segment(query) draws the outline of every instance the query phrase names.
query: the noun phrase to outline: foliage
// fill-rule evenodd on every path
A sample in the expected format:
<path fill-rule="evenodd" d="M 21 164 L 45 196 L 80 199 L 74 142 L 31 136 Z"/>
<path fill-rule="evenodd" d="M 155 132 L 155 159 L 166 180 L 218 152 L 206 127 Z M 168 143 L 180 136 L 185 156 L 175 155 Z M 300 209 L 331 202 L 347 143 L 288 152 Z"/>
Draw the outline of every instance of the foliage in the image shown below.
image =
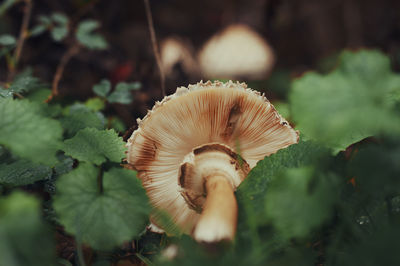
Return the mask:
<path fill-rule="evenodd" d="M 82 129 L 87 128 L 104 129 L 104 123 L 102 115 L 98 113 L 92 111 L 87 108 L 83 105 L 75 105 L 71 106 L 64 116 L 60 121 L 63 127 L 69 136 L 73 136 Z"/>
<path fill-rule="evenodd" d="M 107 159 L 114 162 L 120 162 L 125 155 L 125 150 L 122 138 L 118 137 L 114 130 L 98 130 L 94 128 L 86 128 L 81 130 L 71 139 L 66 140 L 64 143 L 64 150 L 66 154 L 81 161 L 90 162 L 98 165 L 105 162 Z"/>
<path fill-rule="evenodd" d="M 98 250 L 111 250 L 124 243 L 138 237 L 144 230 L 151 209 L 146 195 L 134 171 L 123 169 L 119 164 L 125 156 L 125 144 L 115 130 L 110 128 L 125 130 L 125 124 L 116 116 L 106 116 L 104 111 L 108 103 L 118 103 L 129 104 L 133 99 L 130 91 L 140 88 L 140 83 L 119 83 L 113 92 L 106 95 L 89 99 L 85 102 L 46 102 L 51 92 L 46 84 L 32 74 L 31 68 L 14 75 L 9 83 L 1 83 L 0 92 L 0 259 L 0 265 L 56 265 L 56 256 L 54 238 L 56 228 L 62 228 L 74 235 L 78 245 L 78 254 L 82 242 Z M 93 31 L 99 27 L 98 21 L 90 20 L 80 22 L 71 37 L 71 23 L 68 17 L 60 13 L 40 16 L 36 25 L 27 32 L 26 38 L 35 37 L 48 31 L 54 41 L 60 42 L 70 38 L 74 43 L 74 38 L 83 46 L 90 49 L 105 49 L 108 45 L 102 36 Z M 5 55 L 9 65 L 15 67 L 16 62 L 11 53 L 15 49 L 17 40 L 12 35 L 4 34 L 0 36 L 0 58 Z M 39 199 L 15 191 L 19 188 L 33 191 L 45 196 Z M 10 7 L 15 1 L 7 1 L 1 4 L 2 12 Z M 45 219 L 51 223 L 51 228 L 41 220 L 43 213 Z"/>
<path fill-rule="evenodd" d="M 79 23 L 76 33 L 76 37 L 79 42 L 87 48 L 97 50 L 95 49 L 101 50 L 105 49 L 109 46 L 108 45 L 104 38 L 99 34 L 93 32 L 100 26 L 100 25 L 98 21 L 92 20 L 86 20 Z"/>
<path fill-rule="evenodd" d="M 0 164 L 0 184 L 4 185 L 19 186 L 24 185 L 31 184 L 37 181 L 46 179 L 51 177 L 51 169 L 50 167 L 33 163 L 27 160 L 19 160 L 9 164 Z"/>
<path fill-rule="evenodd" d="M 10 80 L 1 83 L 0 94 L 0 265 L 56 265 L 56 251 L 61 245 L 54 243 L 55 236 L 70 234 L 75 259 L 63 263 L 82 261 L 83 249 L 90 249 L 99 264 L 115 262 L 120 254 L 134 256 L 149 264 L 177 265 L 397 265 L 400 259 L 397 251 L 400 237 L 400 139 L 400 76 L 391 70 L 389 58 L 381 52 L 373 50 L 362 50 L 355 52 L 346 51 L 322 63 L 323 74 L 309 72 L 291 82 L 289 71 L 277 70 L 269 81 L 260 81 L 258 85 L 268 84 L 279 98 L 278 109 L 290 116 L 302 136 L 299 142 L 260 161 L 236 191 L 239 213 L 235 243 L 209 246 L 199 244 L 183 233 L 164 212 L 152 209 L 135 171 L 121 168 L 126 149 L 121 136 L 126 126 L 114 112 L 115 104 L 132 104 L 134 92 L 142 86 L 137 82 L 121 82 L 114 85 L 105 79 L 93 85 L 93 97 L 80 102 L 74 99 L 55 99 L 45 102 L 51 92 L 48 85 L 33 75 L 29 69 L 12 75 Z M 78 43 L 80 47 L 96 50 L 106 49 L 108 45 L 104 38 L 96 32 L 100 24 L 96 21 L 89 19 L 72 23 L 71 19 L 59 12 L 40 16 L 35 26 L 26 32 L 29 39 L 48 31 L 53 41 L 63 44 Z M 0 39 L 0 57 L 5 56 L 7 63 L 13 62 L 12 53 L 18 40 L 10 34 L 1 34 Z M 149 213 L 158 217 L 168 234 L 160 235 L 146 233 Z M 0 5 L 0 16 L 17 1 L 5 0 Z M 166 259 L 167 248 L 176 249 L 177 255 L 172 259 Z M 335 58 L 340 61 L 335 69 L 331 67 Z"/>
<path fill-rule="evenodd" d="M 295 81 L 290 96 L 291 106 L 293 118 L 299 128 L 305 135 L 318 141 L 332 148 L 334 152 L 345 150 L 346 147 L 367 137 L 384 133 L 388 134 L 400 132 L 400 117 L 393 111 L 394 105 L 393 95 L 398 95 L 400 88 L 400 76 L 391 71 L 389 58 L 377 51 L 361 51 L 357 53 L 345 51 L 340 57 L 339 66 L 333 71 L 325 76 L 312 72 L 306 74 L 301 78 Z"/>
<path fill-rule="evenodd" d="M 40 108 L 37 104 L 24 100 L 14 100 L 11 98 L 0 99 L 0 128 L 0 143 L 11 150 L 15 154 L 23 158 L 29 159 L 35 162 L 51 165 L 55 162 L 55 157 L 56 151 L 61 147 L 61 141 L 62 129 L 59 122 L 55 120 L 47 118 L 40 113 Z"/>
<path fill-rule="evenodd" d="M 90 164 L 81 163 L 78 168 L 61 177 L 57 182 L 57 192 L 54 201 L 54 207 L 59 216 L 60 222 L 64 225 L 66 230 L 71 233 L 82 239 L 82 241 L 89 244 L 94 248 L 103 250 L 110 249 L 127 241 L 136 236 L 142 231 L 149 213 L 149 208 L 145 192 L 133 171 L 123 170 L 125 169 L 112 168 L 104 174 L 102 182 L 102 188 L 99 187 L 99 169 Z"/>
<path fill-rule="evenodd" d="M 265 216 L 265 205 L 268 187 L 272 179 L 276 178 L 285 169 L 291 169 L 309 166 L 320 160 L 326 156 L 327 150 L 310 141 L 300 141 L 300 143 L 291 146 L 286 149 L 281 150 L 262 161 L 258 163 L 256 167 L 250 172 L 248 178 L 242 183 L 237 192 L 238 198 L 244 202 L 248 202 L 248 206 L 245 210 L 254 214 L 248 217 L 250 220 L 253 216 L 258 219 L 254 221 L 257 226 L 261 224 L 267 219 Z M 259 178 L 261 176 L 264 178 Z"/>
<path fill-rule="evenodd" d="M 14 45 L 16 43 L 16 39 L 11 35 L 5 34 L 0 36 L 0 45 L 5 46 Z"/>
<path fill-rule="evenodd" d="M 30 33 L 32 36 L 36 36 L 40 34 L 41 34 L 47 30 L 49 30 L 52 38 L 53 40 L 58 42 L 63 40 L 63 39 L 67 37 L 69 30 L 68 25 L 69 21 L 67 17 L 63 14 L 59 13 L 54 13 L 49 16 L 47 16 L 43 15 L 39 17 L 39 24 L 38 24 L 32 29 Z"/>
<path fill-rule="evenodd" d="M 13 5 L 19 0 L 4 0 L 0 5 L 0 17 Z"/>
<path fill-rule="evenodd" d="M 21 192 L 15 192 L 10 195 L 0 198 L 0 265 L 16 266 L 21 265 L 30 265 L 34 266 L 47 265 L 55 265 L 55 248 L 49 227 L 42 221 L 40 210 L 40 201 L 32 196 L 29 196 Z"/>
<path fill-rule="evenodd" d="M 136 82 L 131 83 L 121 82 L 117 84 L 113 92 L 110 93 L 111 89 L 111 85 L 110 81 L 106 80 L 102 80 L 100 83 L 93 86 L 93 90 L 95 94 L 103 98 L 109 102 L 110 103 L 114 103 L 129 104 L 133 101 L 132 97 L 131 90 L 135 90 L 140 89 L 141 85 L 140 83 Z"/>

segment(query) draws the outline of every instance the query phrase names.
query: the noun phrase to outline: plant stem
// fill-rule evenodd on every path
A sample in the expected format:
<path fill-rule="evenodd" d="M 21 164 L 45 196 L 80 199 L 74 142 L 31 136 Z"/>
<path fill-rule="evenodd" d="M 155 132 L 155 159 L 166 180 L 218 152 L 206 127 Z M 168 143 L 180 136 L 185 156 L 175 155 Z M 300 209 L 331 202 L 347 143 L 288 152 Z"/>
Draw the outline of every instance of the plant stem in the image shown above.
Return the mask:
<path fill-rule="evenodd" d="M 33 4 L 31 0 L 25 0 L 26 5 L 24 9 L 24 14 L 20 30 L 19 37 L 17 41 L 16 47 L 14 51 L 13 60 L 13 64 L 9 64 L 9 74 L 7 79 L 9 83 L 15 76 L 15 71 L 19 60 L 21 55 L 22 49 L 27 36 L 28 36 L 28 28 L 31 15 L 32 7 Z"/>
<path fill-rule="evenodd" d="M 50 102 L 53 98 L 59 94 L 58 86 L 63 74 L 64 70 L 66 66 L 73 56 L 77 54 L 80 50 L 80 45 L 76 42 L 72 44 L 66 52 L 61 59 L 59 64 L 57 67 L 52 83 L 52 89 L 51 93 L 47 99 L 46 98 L 45 102 Z"/>
<path fill-rule="evenodd" d="M 146 15 L 148 23 L 153 51 L 156 61 L 160 74 L 160 83 L 162 95 L 163 97 L 166 96 L 165 89 L 165 75 L 161 65 L 161 59 L 158 46 L 154 28 L 152 16 L 150 6 L 149 0 L 144 0 Z"/>

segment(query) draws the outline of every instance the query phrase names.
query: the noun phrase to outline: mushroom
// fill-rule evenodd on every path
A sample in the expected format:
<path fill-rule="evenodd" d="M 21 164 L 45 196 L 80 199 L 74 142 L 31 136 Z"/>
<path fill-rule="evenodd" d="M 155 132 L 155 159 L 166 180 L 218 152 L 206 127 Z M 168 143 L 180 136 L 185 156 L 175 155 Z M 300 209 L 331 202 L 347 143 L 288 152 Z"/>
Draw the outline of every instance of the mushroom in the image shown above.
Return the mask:
<path fill-rule="evenodd" d="M 128 140 L 127 163 L 137 171 L 142 183 L 153 206 L 169 214 L 172 220 L 186 233 L 191 234 L 198 242 L 212 242 L 234 239 L 237 221 L 237 204 L 234 192 L 257 162 L 267 156 L 298 141 L 298 133 L 277 112 L 270 102 L 258 92 L 247 88 L 245 83 L 235 83 L 231 81 L 225 83 L 208 81 L 178 88 L 174 94 L 166 97 L 155 105 L 142 120 L 138 119 L 138 128 Z M 163 227 L 156 215 L 150 219 L 157 227 Z"/>
<path fill-rule="evenodd" d="M 193 74 L 198 72 L 197 64 L 193 56 L 194 52 L 192 47 L 188 41 L 181 38 L 175 37 L 168 37 L 162 41 L 160 46 L 161 62 L 162 67 L 166 75 L 169 76 L 173 74 L 173 70 L 176 65 L 180 63 L 182 66 L 183 70 L 187 73 Z"/>
<path fill-rule="evenodd" d="M 228 27 L 215 35 L 208 40 L 200 51 L 198 57 L 199 64 L 203 75 L 209 78 L 228 78 L 232 79 L 236 78 L 265 79 L 272 69 L 275 61 L 274 52 L 270 46 L 263 37 L 253 30 L 248 26 L 241 24 L 236 24 Z"/>

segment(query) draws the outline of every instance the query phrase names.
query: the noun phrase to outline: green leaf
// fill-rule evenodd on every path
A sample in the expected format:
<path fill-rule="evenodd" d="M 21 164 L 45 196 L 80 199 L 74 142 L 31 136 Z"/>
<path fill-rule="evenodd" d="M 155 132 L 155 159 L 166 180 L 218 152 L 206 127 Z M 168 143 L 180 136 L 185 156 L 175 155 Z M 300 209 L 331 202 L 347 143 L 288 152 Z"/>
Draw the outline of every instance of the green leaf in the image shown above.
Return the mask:
<path fill-rule="evenodd" d="M 122 139 L 114 130 L 100 130 L 93 128 L 86 128 L 81 130 L 71 139 L 66 140 L 64 143 L 64 150 L 66 154 L 81 161 L 91 162 L 98 165 L 108 160 L 119 163 L 125 156 L 125 144 Z"/>
<path fill-rule="evenodd" d="M 53 21 L 62 26 L 67 26 L 69 21 L 67 16 L 61 13 L 56 12 L 52 14 L 51 17 Z"/>
<path fill-rule="evenodd" d="M 50 16 L 42 15 L 41 14 L 38 18 L 39 22 L 44 25 L 49 26 L 51 26 L 52 20 Z"/>
<path fill-rule="evenodd" d="M 62 27 L 56 26 L 51 29 L 51 35 L 53 40 L 58 42 L 61 41 L 67 36 L 68 32 L 68 28 L 66 27 Z"/>
<path fill-rule="evenodd" d="M 50 165 L 56 162 L 55 155 L 61 144 L 62 129 L 58 121 L 44 117 L 40 113 L 40 105 L 24 100 L 14 100 L 10 98 L 0 99 L 0 143 L 11 150 L 15 154 L 23 158 L 29 159 L 34 162 Z"/>
<path fill-rule="evenodd" d="M 313 168 L 309 167 L 288 169 L 273 179 L 265 199 L 265 213 L 267 218 L 272 224 L 286 239 L 305 237 L 314 229 L 322 225 L 325 220 L 330 217 L 333 211 L 333 205 L 335 201 L 335 190 L 331 184 L 327 175 L 323 175 L 319 173 L 315 173 Z"/>
<path fill-rule="evenodd" d="M 111 84 L 109 80 L 104 79 L 100 81 L 101 82 L 93 86 L 93 90 L 95 94 L 101 97 L 106 97 L 110 91 L 111 89 Z"/>
<path fill-rule="evenodd" d="M 13 5 L 19 0 L 4 0 L 0 5 L 0 17 Z"/>
<path fill-rule="evenodd" d="M 389 58 L 380 52 L 363 50 L 355 53 L 346 51 L 341 55 L 339 67 L 327 75 L 322 75 L 312 72 L 306 74 L 293 82 L 290 94 L 291 113 L 298 129 L 309 137 L 327 145 L 336 152 L 346 149 L 349 145 L 359 141 L 369 136 L 376 135 L 381 133 L 394 134 L 400 133 L 400 116 L 394 112 L 393 102 L 390 97 L 400 91 L 400 76 L 391 71 Z"/>
<path fill-rule="evenodd" d="M 117 117 L 110 117 L 109 120 L 110 128 L 112 128 L 114 129 L 118 132 L 125 132 L 127 129 L 124 122 L 119 118 Z"/>
<path fill-rule="evenodd" d="M 5 35 L 0 35 L 0 45 L 7 46 L 14 45 L 16 44 L 16 40 L 14 36 L 7 34 L 3 34 Z"/>
<path fill-rule="evenodd" d="M 67 232 L 74 234 L 78 240 L 79 239 L 96 249 L 105 250 L 111 249 L 118 245 L 135 237 L 144 229 L 150 210 L 147 198 L 145 192 L 136 176 L 134 171 L 118 168 L 114 168 L 104 173 L 103 180 L 103 192 L 99 191 L 98 181 L 99 169 L 90 164 L 81 163 L 78 168 L 60 178 L 57 182 L 57 193 L 54 199 L 54 207 L 61 223 L 63 224 Z"/>
<path fill-rule="evenodd" d="M 39 17 L 39 23 L 41 24 L 36 25 L 30 32 L 32 36 L 36 36 L 42 33 L 48 29 L 50 29 L 50 33 L 53 40 L 57 42 L 61 41 L 67 37 L 69 30 L 68 25 L 68 21 L 69 23 L 68 17 L 61 13 L 54 13 L 50 16 L 43 16 L 43 15 Z"/>
<path fill-rule="evenodd" d="M 288 265 L 305 266 L 315 265 L 317 255 L 316 252 L 309 248 L 304 247 L 298 248 L 289 247 L 289 248 L 285 250 L 283 254 L 279 254 L 282 256 L 275 256 L 270 263 L 274 266 L 286 266 Z"/>
<path fill-rule="evenodd" d="M 53 238 L 51 233 L 41 219 L 40 202 L 33 197 L 24 194 L 20 192 L 16 192 L 4 198 L 0 198 L 0 265 L 15 266 L 23 266 L 28 265 L 32 266 L 55 265 L 55 246 L 53 242 Z"/>
<path fill-rule="evenodd" d="M 43 103 L 48 97 L 51 93 L 51 91 L 50 89 L 42 88 L 44 89 L 39 89 L 32 91 L 25 95 L 24 94 L 25 98 L 26 98 L 33 102 Z"/>
<path fill-rule="evenodd" d="M 12 90 L 11 92 L 11 90 L 0 87 L 0 98 L 12 98 L 14 94 Z"/>
<path fill-rule="evenodd" d="M 288 120 L 290 120 L 290 108 L 288 103 L 284 102 L 276 101 L 278 102 L 273 102 L 273 104 L 275 108 L 281 116 Z"/>
<path fill-rule="evenodd" d="M 41 110 L 40 114 L 49 118 L 59 118 L 62 112 L 62 106 L 59 104 L 49 104 L 43 103 L 43 101 L 39 102 L 36 102 L 40 104 Z M 37 99 L 29 97 L 25 97 L 28 99 L 34 99 L 31 101 L 37 100 Z M 30 96 L 30 95 L 31 94 L 27 95 Z M 39 96 L 41 95 L 36 95 Z M 42 94 L 41 96 L 43 96 Z"/>
<path fill-rule="evenodd" d="M 251 171 L 236 191 L 239 205 L 243 206 L 246 216 L 244 217 L 247 221 L 242 221 L 250 224 L 254 226 L 265 224 L 268 220 L 265 214 L 265 208 L 266 196 L 268 193 L 271 180 L 272 180 L 283 171 L 288 168 L 294 168 L 313 165 L 318 162 L 323 164 L 327 157 L 328 150 L 310 141 L 301 141 L 297 144 L 294 144 L 271 155 L 258 163 Z"/>
<path fill-rule="evenodd" d="M 65 174 L 69 172 L 73 169 L 73 160 L 71 157 L 63 155 L 60 155 L 59 157 L 59 161 L 54 167 L 54 174 L 58 176 Z"/>
<path fill-rule="evenodd" d="M 100 24 L 98 21 L 90 19 L 88 19 L 83 21 L 79 24 L 77 32 L 85 33 L 89 33 L 99 28 Z"/>
<path fill-rule="evenodd" d="M 113 91 L 107 98 L 108 102 L 112 103 L 129 104 L 131 103 L 133 99 L 131 94 L 130 91 Z"/>
<path fill-rule="evenodd" d="M 88 111 L 88 109 L 83 103 L 79 102 L 76 102 L 70 105 L 67 105 L 63 110 L 63 115 L 69 115 L 70 113 L 77 112 L 81 111 L 84 112 Z"/>
<path fill-rule="evenodd" d="M 7 186 L 19 186 L 31 184 L 37 181 L 50 178 L 52 174 L 51 168 L 47 166 L 36 164 L 26 160 L 19 160 L 10 164 L 0 164 L 0 184 Z"/>
<path fill-rule="evenodd" d="M 93 31 L 97 29 L 100 25 L 97 21 L 88 19 L 90 20 L 85 20 L 81 22 L 78 26 L 76 33 L 76 37 L 79 42 L 86 47 L 90 49 L 98 50 L 102 50 L 107 49 L 108 45 L 104 38 L 99 34 L 94 33 Z"/>
<path fill-rule="evenodd" d="M 9 150 L 7 150 L 4 146 L 0 145 L 0 162 L 6 164 L 14 162 L 16 158 L 11 154 Z"/>
<path fill-rule="evenodd" d="M 76 110 L 78 111 L 71 110 L 69 114 L 64 117 L 60 120 L 63 127 L 65 129 L 69 136 L 73 136 L 74 135 L 80 130 L 85 128 L 90 127 L 98 129 L 102 129 L 104 128 L 104 124 L 97 114 L 91 111 L 86 109 L 81 109 L 83 110 Z"/>
<path fill-rule="evenodd" d="M 16 76 L 14 80 L 8 89 L 10 91 L 13 93 L 21 93 L 19 94 L 30 92 L 44 87 L 43 83 L 37 78 L 32 76 L 32 72 L 31 69 L 27 69 Z"/>
<path fill-rule="evenodd" d="M 96 98 L 92 98 L 88 99 L 85 103 L 85 106 L 90 110 L 96 112 L 103 110 L 105 107 L 105 100 L 101 99 L 102 98 L 94 97 Z"/>
<path fill-rule="evenodd" d="M 373 144 L 360 148 L 349 163 L 349 176 L 354 177 L 355 178 L 356 186 L 362 192 L 362 196 L 366 197 L 377 198 L 382 200 L 392 195 L 400 194 L 400 147 L 400 142 L 398 139 L 394 140 L 388 140 L 384 139 L 379 145 Z"/>
<path fill-rule="evenodd" d="M 35 26 L 30 30 L 30 35 L 33 36 L 37 36 L 43 33 L 47 30 L 48 27 L 45 25 L 40 24 Z"/>
<path fill-rule="evenodd" d="M 10 90 L 17 93 L 26 92 L 31 90 L 39 86 L 39 81 L 37 78 L 33 77 L 22 77 L 20 78 L 16 78 L 11 84 L 9 88 L 9 90 Z"/>
<path fill-rule="evenodd" d="M 132 102 L 132 95 L 130 91 L 139 89 L 141 85 L 139 82 L 128 83 L 124 82 L 119 82 L 121 83 L 118 83 L 115 89 L 107 98 L 107 99 L 110 103 L 114 103 L 129 104 Z"/>
<path fill-rule="evenodd" d="M 67 18 L 64 14 L 58 13 L 53 13 L 51 17 L 51 18 L 55 25 L 52 27 L 51 31 L 51 35 L 54 41 L 60 41 L 64 39 L 68 34 L 69 29 L 68 28 L 68 16 Z"/>
<path fill-rule="evenodd" d="M 329 248 L 327 253 L 326 260 L 327 261 L 326 265 L 335 265 L 339 266 L 344 265 L 363 265 L 367 266 L 384 265 L 397 265 L 400 260 L 400 253 L 397 251 L 400 244 L 400 224 L 398 220 L 394 223 L 385 224 L 377 228 L 371 233 L 365 233 L 356 241 L 348 241 L 347 237 L 347 241 L 341 242 L 339 249 Z"/>
<path fill-rule="evenodd" d="M 118 91 L 124 91 L 137 90 L 141 88 L 141 83 L 139 82 L 133 82 L 129 83 L 125 82 L 119 82 L 116 86 L 115 90 Z"/>

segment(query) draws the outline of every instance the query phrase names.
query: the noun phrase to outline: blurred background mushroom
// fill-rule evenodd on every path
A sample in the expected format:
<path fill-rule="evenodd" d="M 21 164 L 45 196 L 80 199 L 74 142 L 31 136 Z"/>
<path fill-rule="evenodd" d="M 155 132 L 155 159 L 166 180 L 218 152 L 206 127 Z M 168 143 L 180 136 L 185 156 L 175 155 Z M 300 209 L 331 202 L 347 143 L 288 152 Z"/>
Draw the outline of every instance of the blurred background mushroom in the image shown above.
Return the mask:
<path fill-rule="evenodd" d="M 162 41 L 160 47 L 161 60 L 161 64 L 167 78 L 172 79 L 178 78 L 180 73 L 183 72 L 187 75 L 198 76 L 198 66 L 194 56 L 195 53 L 191 45 L 188 40 L 185 41 L 178 37 L 168 37 Z"/>
<path fill-rule="evenodd" d="M 210 79 L 220 78 L 225 79 L 239 79 L 243 80 L 254 79 L 266 79 L 273 67 L 275 61 L 275 57 L 272 49 L 265 39 L 264 39 L 256 32 L 249 27 L 243 24 L 237 24 L 229 26 L 209 39 L 200 51 L 198 56 L 202 74 L 205 78 Z"/>
<path fill-rule="evenodd" d="M 400 69 L 400 1 L 394 0 L 327 0 L 323 1 L 313 0 L 259 0 L 215 1 L 153 0 L 151 4 L 156 35 L 160 41 L 177 35 L 185 43 L 190 43 L 188 52 L 196 59 L 195 51 L 199 51 L 208 40 L 220 34 L 231 25 L 247 25 L 273 48 L 275 61 L 271 74 L 258 77 L 246 77 L 248 82 L 254 78 L 261 81 L 250 85 L 256 89 L 266 89 L 268 99 L 285 99 L 289 78 L 311 69 L 326 71 L 334 66 L 337 53 L 345 48 L 372 47 L 378 48 L 392 56 L 395 69 Z M 145 115 L 147 109 L 153 105 L 154 101 L 162 98 L 159 86 L 158 71 L 151 46 L 143 1 L 135 1 L 123 0 L 116 2 L 101 0 L 86 0 L 60 1 L 43 0 L 34 2 L 32 13 L 31 29 L 37 24 L 36 17 L 57 12 L 62 13 L 75 20 L 91 18 L 101 22 L 100 33 L 104 35 L 109 45 L 108 50 L 97 52 L 80 52 L 72 58 L 65 69 L 59 87 L 60 97 L 83 99 L 93 96 L 92 85 L 107 77 L 115 83 L 121 81 L 141 81 L 142 88 L 132 104 L 123 108 L 111 108 L 109 112 L 114 112 L 121 117 L 126 125 L 134 124 L 134 118 Z M 28 39 L 24 45 L 23 56 L 19 64 L 21 69 L 31 65 L 35 75 L 43 80 L 51 81 L 54 75 L 54 71 L 67 48 L 64 43 L 51 41 L 48 33 Z M 18 35 L 24 5 L 17 5 L 4 13 L 0 21 L 0 34 Z M 167 77 L 165 86 L 167 95 L 173 93 L 176 87 L 196 82 L 204 77 L 181 72 L 187 71 L 186 63 L 181 63 L 174 75 Z M 0 64 L 0 80 L 5 80 L 7 65 Z M 232 60 L 242 55 L 241 49 Z M 223 78 L 212 73 L 210 78 Z M 187 55 L 186 45 L 182 52 Z"/>

